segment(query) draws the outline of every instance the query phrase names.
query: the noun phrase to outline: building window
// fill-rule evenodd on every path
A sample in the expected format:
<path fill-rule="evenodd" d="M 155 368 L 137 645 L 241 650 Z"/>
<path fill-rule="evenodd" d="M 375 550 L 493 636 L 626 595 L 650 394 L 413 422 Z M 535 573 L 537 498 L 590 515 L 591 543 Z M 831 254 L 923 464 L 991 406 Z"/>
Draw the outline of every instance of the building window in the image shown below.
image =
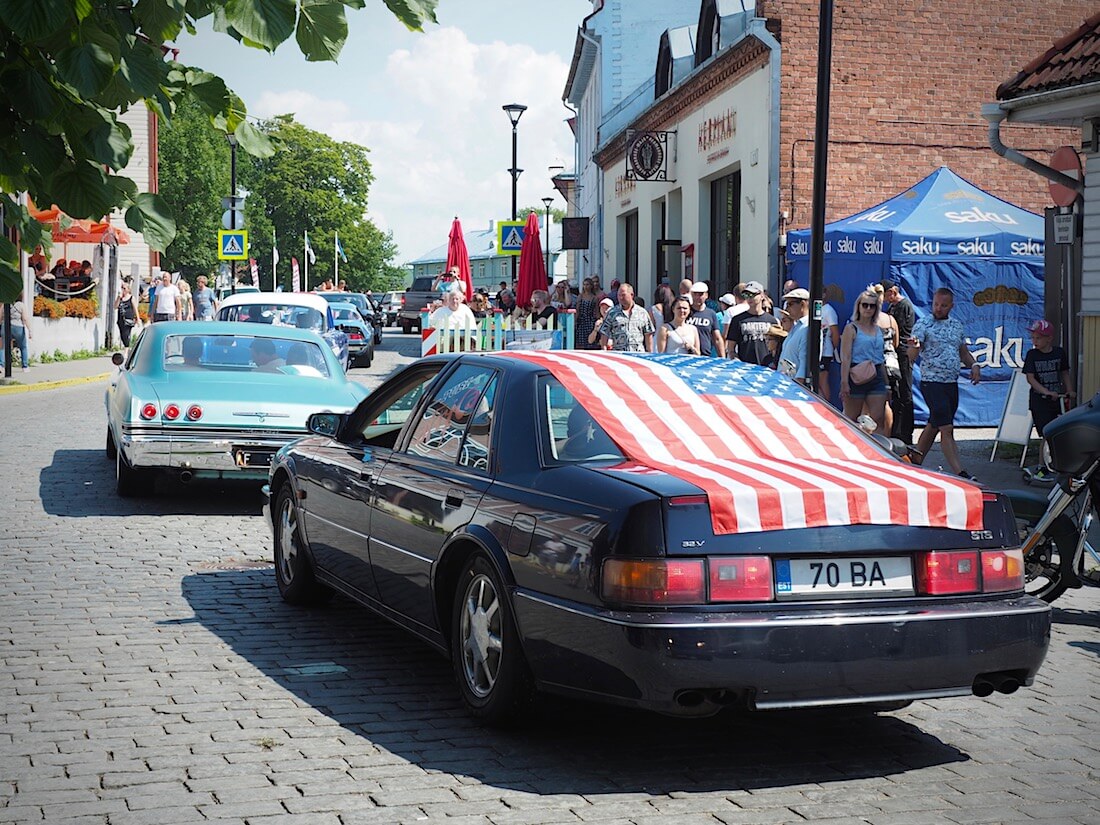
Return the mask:
<path fill-rule="evenodd" d="M 740 212 L 741 186 L 740 171 L 711 181 L 711 205 L 710 210 L 711 244 L 710 278 L 712 295 L 720 295 L 731 291 L 740 279 Z"/>
<path fill-rule="evenodd" d="M 620 280 L 631 284 L 637 291 L 638 285 L 637 277 L 638 273 L 639 243 L 639 222 L 637 210 L 624 218 L 624 242 L 623 269 Z"/>

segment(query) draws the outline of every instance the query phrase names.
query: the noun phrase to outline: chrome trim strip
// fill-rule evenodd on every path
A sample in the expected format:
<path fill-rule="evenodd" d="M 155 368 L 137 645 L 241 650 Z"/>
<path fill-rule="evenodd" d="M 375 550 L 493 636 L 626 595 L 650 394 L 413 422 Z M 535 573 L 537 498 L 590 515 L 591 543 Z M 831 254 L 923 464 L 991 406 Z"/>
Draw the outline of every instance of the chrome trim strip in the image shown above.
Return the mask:
<path fill-rule="evenodd" d="M 320 516 L 313 512 L 303 507 L 302 510 L 311 520 L 316 521 L 351 534 L 358 537 L 369 540 L 369 536 L 365 534 Z"/>
<path fill-rule="evenodd" d="M 709 614 L 723 616 L 709 621 L 675 621 L 663 622 L 629 621 L 569 607 L 524 591 L 516 591 L 515 596 L 538 604 L 609 624 L 632 628 L 677 629 L 749 628 L 758 627 L 795 627 L 810 624 L 891 624 L 903 621 L 933 621 L 972 618 L 978 616 L 982 618 L 1044 613 L 1050 609 L 1047 605 L 981 612 L 955 610 L 930 613 L 924 610 L 914 610 L 887 615 L 847 615 L 825 616 L 820 614 L 796 617 L 788 616 L 778 616 L 774 618 L 731 618 L 726 614 Z M 806 602 L 807 607 L 812 608 L 820 603 Z"/>
<path fill-rule="evenodd" d="M 422 556 L 407 549 L 396 546 L 373 537 L 369 537 L 369 541 L 373 543 L 402 554 L 413 558 L 426 564 L 430 565 L 435 561 L 431 558 Z"/>
<path fill-rule="evenodd" d="M 839 706 L 855 704 L 872 704 L 882 702 L 908 701 L 955 697 L 971 696 L 974 692 L 970 686 L 959 686 L 959 687 L 885 694 L 870 694 L 853 697 L 795 700 L 753 700 L 753 706 L 759 710 L 765 710 Z"/>

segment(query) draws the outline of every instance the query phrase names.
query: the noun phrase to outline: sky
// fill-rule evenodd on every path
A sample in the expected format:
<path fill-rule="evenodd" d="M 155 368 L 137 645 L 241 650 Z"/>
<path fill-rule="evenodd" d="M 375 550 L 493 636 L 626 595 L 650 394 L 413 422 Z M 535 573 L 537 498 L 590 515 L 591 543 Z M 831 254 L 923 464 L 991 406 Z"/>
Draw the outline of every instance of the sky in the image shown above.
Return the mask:
<path fill-rule="evenodd" d="M 446 242 L 452 219 L 458 215 L 465 231 L 487 227 L 490 221 L 511 218 L 511 125 L 501 105 L 514 102 L 528 106 L 518 125 L 518 206 L 541 205 L 542 197 L 555 196 L 554 208 L 566 208 L 550 181 L 552 165 L 573 169 L 573 138 L 566 121 L 570 113 L 561 100 L 580 24 L 591 11 L 591 0 L 440 0 L 437 10 L 438 25 L 427 25 L 423 33 L 409 32 L 379 0 L 368 0 L 365 10 L 348 10 L 349 35 L 338 63 L 308 63 L 292 38 L 271 54 L 239 45 L 225 35 L 212 32 L 208 20 L 194 37 L 183 33 L 177 41 L 180 62 L 218 73 L 244 101 L 250 115 L 262 118 L 291 112 L 304 125 L 338 139 L 368 146 L 374 176 L 367 216 L 384 231 L 392 231 L 398 247 L 397 264 L 409 261 Z M 295 253 L 286 240 L 278 239 L 284 258 Z"/>

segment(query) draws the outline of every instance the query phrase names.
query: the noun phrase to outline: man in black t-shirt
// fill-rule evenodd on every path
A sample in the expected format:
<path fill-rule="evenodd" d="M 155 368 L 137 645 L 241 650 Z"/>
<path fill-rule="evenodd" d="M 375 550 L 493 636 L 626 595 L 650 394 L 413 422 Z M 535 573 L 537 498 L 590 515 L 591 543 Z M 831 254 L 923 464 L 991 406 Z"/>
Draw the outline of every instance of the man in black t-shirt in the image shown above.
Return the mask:
<path fill-rule="evenodd" d="M 697 328 L 700 345 L 700 355 L 709 357 L 715 353 L 720 357 L 725 357 L 725 343 L 719 328 L 717 314 L 705 304 L 709 290 L 707 284 L 701 280 L 692 284 L 689 291 L 692 311 L 686 322 Z"/>
<path fill-rule="evenodd" d="M 732 319 L 725 336 L 727 343 L 726 350 L 728 357 L 773 368 L 775 356 L 767 346 L 768 332 L 772 326 L 778 326 L 778 320 L 771 314 L 763 311 L 764 288 L 762 284 L 756 281 L 748 281 L 744 286 L 741 295 L 749 309 Z"/>
<path fill-rule="evenodd" d="M 1033 348 L 1026 353 L 1023 370 L 1030 386 L 1029 407 L 1036 430 L 1042 438 L 1045 427 L 1061 413 L 1060 395 L 1075 397 L 1070 380 L 1068 359 L 1065 352 L 1061 347 L 1053 345 L 1054 328 L 1047 320 L 1038 320 L 1029 327 Z"/>
<path fill-rule="evenodd" d="M 914 416 L 912 389 L 912 366 L 905 343 L 909 341 L 916 318 L 913 304 L 901 291 L 899 285 L 890 280 L 885 280 L 880 283 L 883 288 L 884 310 L 895 320 L 902 346 L 897 347 L 900 377 L 896 382 L 892 382 L 893 395 L 890 402 L 893 413 L 892 437 L 897 438 L 908 444 L 913 444 Z"/>

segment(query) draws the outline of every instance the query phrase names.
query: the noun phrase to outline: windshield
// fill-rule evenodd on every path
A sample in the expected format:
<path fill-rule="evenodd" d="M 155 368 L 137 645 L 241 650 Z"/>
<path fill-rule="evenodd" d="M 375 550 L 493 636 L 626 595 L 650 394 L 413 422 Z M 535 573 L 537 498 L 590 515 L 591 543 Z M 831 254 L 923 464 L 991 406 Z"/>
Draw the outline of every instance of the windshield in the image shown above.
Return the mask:
<path fill-rule="evenodd" d="M 222 308 L 220 315 L 221 320 L 271 324 L 277 326 L 287 326 L 321 332 L 325 331 L 325 319 L 321 312 L 312 308 L 294 305 L 278 304 L 246 304 Z"/>
<path fill-rule="evenodd" d="M 334 316 L 336 320 L 361 321 L 361 317 L 357 311 L 353 309 L 339 308 L 333 308 Z"/>
<path fill-rule="evenodd" d="M 189 334 L 167 336 L 164 341 L 163 364 L 165 372 L 201 371 L 272 372 L 326 378 L 330 375 L 328 363 L 320 345 L 309 341 L 254 336 Z"/>

